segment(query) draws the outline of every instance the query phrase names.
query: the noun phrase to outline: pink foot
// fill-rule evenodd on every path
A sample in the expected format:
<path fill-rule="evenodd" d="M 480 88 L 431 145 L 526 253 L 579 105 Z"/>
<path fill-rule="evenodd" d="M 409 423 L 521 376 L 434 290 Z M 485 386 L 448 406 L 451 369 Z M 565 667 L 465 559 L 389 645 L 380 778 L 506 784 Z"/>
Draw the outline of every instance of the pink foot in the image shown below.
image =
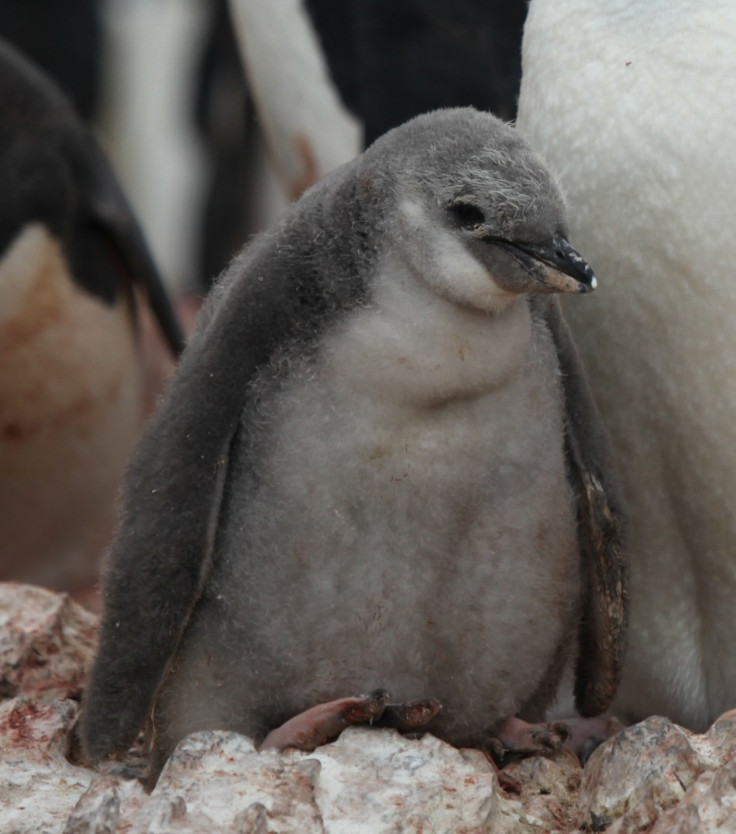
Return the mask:
<path fill-rule="evenodd" d="M 564 742 L 564 747 L 572 751 L 577 756 L 581 763 L 585 763 L 595 749 L 604 741 L 624 729 L 624 725 L 614 716 L 603 715 L 593 718 L 574 717 L 565 719 L 564 724 L 568 728 L 569 736 Z"/>
<path fill-rule="evenodd" d="M 409 732 L 422 728 L 432 720 L 442 709 L 440 701 L 433 698 L 398 704 L 387 704 L 384 712 L 380 720 L 380 725 L 384 727 L 391 727 L 403 732 Z"/>
<path fill-rule="evenodd" d="M 275 748 L 280 750 L 289 747 L 310 751 L 330 740 L 338 737 L 345 728 L 354 724 L 375 723 L 384 712 L 388 693 L 381 691 L 371 695 L 340 699 L 320 704 L 301 713 L 283 724 L 268 734 L 260 748 L 262 750 Z"/>
<path fill-rule="evenodd" d="M 487 743 L 491 753 L 497 761 L 502 762 L 510 756 L 519 757 L 534 755 L 548 755 L 562 749 L 564 742 L 570 733 L 566 725 L 562 722 L 530 724 L 515 716 L 511 716 L 502 722 L 495 731 Z"/>
<path fill-rule="evenodd" d="M 284 749 L 290 747 L 309 751 L 339 736 L 346 727 L 358 724 L 379 724 L 407 732 L 418 729 L 426 724 L 440 712 L 441 704 L 435 699 L 419 700 L 402 704 L 388 704 L 389 692 L 378 690 L 370 695 L 340 699 L 318 705 L 299 714 L 268 734 L 260 749 Z"/>

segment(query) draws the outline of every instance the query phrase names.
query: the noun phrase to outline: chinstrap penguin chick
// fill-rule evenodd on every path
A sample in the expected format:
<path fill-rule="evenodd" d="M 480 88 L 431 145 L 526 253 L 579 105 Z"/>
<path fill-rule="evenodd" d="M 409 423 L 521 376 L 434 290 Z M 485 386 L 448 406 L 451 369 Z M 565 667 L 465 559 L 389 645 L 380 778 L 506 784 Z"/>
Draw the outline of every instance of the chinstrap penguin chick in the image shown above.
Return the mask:
<path fill-rule="evenodd" d="M 173 365 L 162 344 L 149 352 L 142 330 L 142 308 L 150 303 L 173 353 L 182 348 L 182 335 L 139 228 L 103 154 L 59 90 L 14 49 L 0 41 L 0 373 L 0 528 L 2 532 L 0 578 L 34 582 L 70 591 L 96 583 L 99 557 L 112 536 L 116 500 L 125 465 L 163 381 L 164 367 Z"/>
<path fill-rule="evenodd" d="M 736 5 L 728 0 L 654 0 L 645 4 L 618 0 L 532 0 L 525 34 L 519 128 L 559 177 L 570 202 L 570 240 L 591 258 L 607 290 L 581 305 L 567 304 L 565 309 L 620 465 L 622 487 L 630 514 L 631 614 L 629 645 L 615 712 L 633 722 L 658 713 L 699 732 L 736 703 L 736 580 L 734 490 L 736 483 L 736 340 L 735 219 L 736 163 L 732 150 L 736 124 Z"/>
<path fill-rule="evenodd" d="M 547 172 L 512 128 L 469 108 L 422 115 L 382 137 L 362 155 L 309 190 L 275 228 L 248 245 L 215 288 L 165 399 L 135 455 L 125 489 L 123 515 L 105 580 L 103 623 L 81 721 L 82 746 L 91 761 L 126 749 L 154 707 L 153 776 L 178 740 L 195 729 L 228 728 L 262 740 L 269 731 L 311 706 L 385 688 L 398 703 L 437 698 L 443 707 L 426 728 L 455 744 L 475 744 L 509 715 L 541 721 L 577 634 L 578 704 L 584 713 L 604 711 L 616 687 L 624 638 L 626 581 L 619 508 L 604 440 L 553 292 L 588 292 L 595 282 L 591 271 L 566 242 L 562 200 Z"/>

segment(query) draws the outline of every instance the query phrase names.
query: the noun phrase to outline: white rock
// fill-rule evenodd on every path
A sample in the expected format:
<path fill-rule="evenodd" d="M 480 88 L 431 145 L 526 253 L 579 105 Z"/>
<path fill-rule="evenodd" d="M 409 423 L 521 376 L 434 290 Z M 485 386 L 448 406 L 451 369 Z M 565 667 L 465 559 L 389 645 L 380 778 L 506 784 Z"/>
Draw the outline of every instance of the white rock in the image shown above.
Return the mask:
<path fill-rule="evenodd" d="M 313 752 L 257 752 L 249 739 L 226 731 L 194 734 L 180 742 L 151 794 L 135 779 L 125 778 L 142 760 L 108 764 L 96 772 L 67 761 L 78 710 L 77 701 L 48 697 L 80 687 L 95 620 L 59 595 L 35 589 L 0 585 L 0 609 L 6 627 L 0 634 L 0 656 L 6 687 L 27 692 L 38 686 L 38 696 L 0 700 L 0 833 L 5 834 L 188 834 L 218 832 L 229 834 L 394 834 L 569 834 L 579 825 L 608 825 L 607 834 L 714 834 L 729 831 L 736 806 L 736 710 L 723 715 L 706 734 L 697 735 L 660 718 L 650 718 L 602 744 L 582 771 L 573 754 L 559 753 L 552 758 L 532 757 L 509 765 L 503 772 L 504 793 L 492 768 L 479 750 L 458 750 L 428 735 L 415 741 L 388 730 L 358 726 Z"/>
<path fill-rule="evenodd" d="M 495 773 L 483 756 L 475 751 L 459 751 L 429 735 L 417 741 L 408 739 L 391 730 L 352 728 L 337 741 L 312 753 L 267 751 L 258 754 L 249 738 L 228 732 L 202 732 L 185 738 L 177 747 L 150 795 L 145 793 L 139 782 L 111 775 L 98 776 L 64 762 L 57 756 L 56 764 L 75 777 L 80 770 L 82 777 L 58 794 L 55 808 L 45 807 L 30 816 L 23 810 L 24 832 L 48 830 L 72 834 L 84 832 L 247 832 L 251 834 L 348 834 L 401 832 L 407 834 L 477 834 L 492 830 L 535 831 L 537 827 L 490 827 L 494 819 L 510 812 L 499 807 Z"/>
<path fill-rule="evenodd" d="M 78 708 L 77 703 L 67 700 L 42 704 L 27 698 L 17 698 L 0 703 L 0 812 L 0 831 L 15 834 L 40 834 L 44 832 L 61 832 L 79 797 L 89 785 L 94 775 L 92 771 L 71 765 L 66 759 L 71 729 L 76 719 Z"/>
<path fill-rule="evenodd" d="M 736 816 L 736 759 L 730 759 L 718 770 L 705 772 L 688 790 L 678 806 L 660 817 L 652 829 L 650 834 L 721 834 L 732 830 Z"/>
<path fill-rule="evenodd" d="M 452 832 L 462 834 L 485 831 L 496 810 L 497 780 L 490 765 L 481 759 L 465 757 L 456 749 L 428 734 L 418 741 L 409 740 L 392 731 L 377 732 L 369 728 L 350 728 L 335 743 L 317 749 L 309 758 L 321 762 L 321 771 L 317 780 L 316 797 L 327 832 L 331 834 L 378 834 L 382 832 Z"/>
<path fill-rule="evenodd" d="M 84 686 L 85 668 L 92 656 L 98 618 L 65 595 L 34 586 L 14 583 L 0 583 L 0 697 L 31 695 L 45 699 L 79 697 Z"/>

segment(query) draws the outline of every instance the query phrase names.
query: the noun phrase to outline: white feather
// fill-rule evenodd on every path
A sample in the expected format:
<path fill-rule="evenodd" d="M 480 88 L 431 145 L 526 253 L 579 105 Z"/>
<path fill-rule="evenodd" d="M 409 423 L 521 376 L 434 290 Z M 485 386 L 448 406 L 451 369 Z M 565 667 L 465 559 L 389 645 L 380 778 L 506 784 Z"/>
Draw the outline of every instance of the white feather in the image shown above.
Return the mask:
<path fill-rule="evenodd" d="M 736 308 L 736 161 L 733 154 L 736 117 L 736 5 L 729 0 L 660 0 L 644 3 L 604 0 L 532 0 L 525 33 L 519 128 L 559 177 L 568 200 L 572 244 L 589 260 L 600 280 L 600 290 L 584 305 L 567 305 L 566 311 L 589 372 L 590 380 L 618 455 L 632 520 L 632 613 L 629 651 L 618 706 L 634 719 L 659 712 L 694 728 L 703 728 L 732 704 L 736 690 L 736 580 L 734 490 L 736 486 Z"/>

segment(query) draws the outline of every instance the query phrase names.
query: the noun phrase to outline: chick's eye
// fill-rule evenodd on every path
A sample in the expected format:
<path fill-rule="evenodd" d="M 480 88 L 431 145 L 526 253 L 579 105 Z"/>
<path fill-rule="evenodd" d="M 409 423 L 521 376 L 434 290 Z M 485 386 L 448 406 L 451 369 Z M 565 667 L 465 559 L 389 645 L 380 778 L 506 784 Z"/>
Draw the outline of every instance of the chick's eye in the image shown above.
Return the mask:
<path fill-rule="evenodd" d="M 460 226 L 466 229 L 473 229 L 485 222 L 485 216 L 482 210 L 476 206 L 469 203 L 458 202 L 453 204 L 448 208 Z"/>

